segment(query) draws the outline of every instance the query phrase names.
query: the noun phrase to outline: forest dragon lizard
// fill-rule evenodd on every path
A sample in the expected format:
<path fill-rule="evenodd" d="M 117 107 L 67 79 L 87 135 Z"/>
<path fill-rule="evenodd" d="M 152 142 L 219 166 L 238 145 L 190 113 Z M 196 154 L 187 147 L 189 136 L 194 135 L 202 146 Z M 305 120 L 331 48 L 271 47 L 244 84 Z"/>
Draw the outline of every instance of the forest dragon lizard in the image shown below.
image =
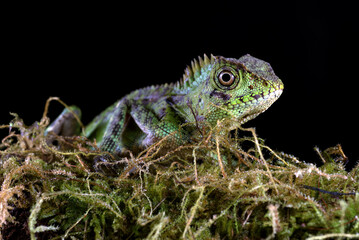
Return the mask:
<path fill-rule="evenodd" d="M 177 146 L 192 142 L 200 135 L 199 129 L 204 126 L 215 127 L 218 121 L 227 120 L 229 124 L 228 131 L 236 128 L 240 125 L 252 119 L 270 107 L 282 93 L 284 86 L 282 82 L 274 73 L 269 63 L 253 57 L 247 54 L 238 59 L 230 58 L 225 58 L 221 56 L 199 57 L 199 60 L 194 59 L 191 65 L 186 68 L 182 79 L 175 83 L 148 87 L 136 90 L 119 100 L 95 118 L 83 131 L 83 135 L 91 139 L 95 138 L 101 150 L 114 154 L 120 154 L 127 150 L 144 149 L 157 141 L 166 137 L 167 146 Z M 71 112 L 81 115 L 80 108 L 72 107 L 63 112 L 48 128 L 46 132 L 53 132 L 60 135 L 72 135 L 77 134 L 78 124 Z"/>
<path fill-rule="evenodd" d="M 123 153 L 127 149 L 132 150 L 144 148 L 166 137 L 167 146 L 174 147 L 191 142 L 201 136 L 201 126 L 215 127 L 221 121 L 225 121 L 230 124 L 223 130 L 227 131 L 238 128 L 242 124 L 254 118 L 267 109 L 278 99 L 284 88 L 282 81 L 275 75 L 269 63 L 253 57 L 247 54 L 238 59 L 228 58 L 212 55 L 209 59 L 205 54 L 203 59 L 199 56 L 199 61 L 193 60 L 191 66 L 186 68 L 183 77 L 179 82 L 143 88 L 135 91 L 125 96 L 96 117 L 84 130 L 84 135 L 89 138 L 95 138 L 98 144 L 103 151 L 116 155 Z M 71 107 L 65 110 L 48 128 L 47 133 L 51 131 L 60 135 L 73 135 L 79 133 L 79 125 L 77 120 L 71 112 L 81 115 L 80 109 L 76 107 Z M 304 185 L 301 187 L 337 196 L 355 195 L 356 192 L 349 193 L 333 192 L 310 186 Z M 99 161 L 106 161 L 107 157 L 100 156 Z"/>

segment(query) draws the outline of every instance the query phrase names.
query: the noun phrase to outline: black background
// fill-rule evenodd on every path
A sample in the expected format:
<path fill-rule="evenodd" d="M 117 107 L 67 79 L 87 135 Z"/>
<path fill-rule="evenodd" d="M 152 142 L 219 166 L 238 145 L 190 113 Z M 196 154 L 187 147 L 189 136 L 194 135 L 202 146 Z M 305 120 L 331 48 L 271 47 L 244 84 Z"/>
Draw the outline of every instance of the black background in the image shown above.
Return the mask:
<path fill-rule="evenodd" d="M 109 5 L 96 3 L 70 4 L 21 4 L 9 6 L 3 9 L 1 36 L 1 107 L 0 116 L 1 124 L 7 124 L 12 118 L 8 112 L 17 112 L 29 124 L 40 119 L 46 99 L 50 96 L 58 96 L 68 104 L 77 104 L 83 111 L 83 119 L 87 122 L 109 105 L 131 91 L 144 86 L 176 81 L 182 76 L 184 68 L 194 58 L 204 53 L 238 58 L 247 53 L 271 63 L 274 70 L 286 86 L 281 97 L 268 111 L 245 125 L 255 126 L 259 135 L 273 148 L 294 155 L 307 162 L 321 162 L 313 149 L 314 145 L 324 149 L 340 143 L 349 158 L 349 166 L 359 160 L 358 141 L 358 54 L 359 32 L 357 6 L 344 1 L 222 1 L 188 2 L 184 1 L 156 3 L 152 1 L 126 3 Z M 60 113 L 62 105 L 54 103 L 49 110 L 52 119 Z M 2 130 L 1 134 L 5 135 L 7 130 Z"/>

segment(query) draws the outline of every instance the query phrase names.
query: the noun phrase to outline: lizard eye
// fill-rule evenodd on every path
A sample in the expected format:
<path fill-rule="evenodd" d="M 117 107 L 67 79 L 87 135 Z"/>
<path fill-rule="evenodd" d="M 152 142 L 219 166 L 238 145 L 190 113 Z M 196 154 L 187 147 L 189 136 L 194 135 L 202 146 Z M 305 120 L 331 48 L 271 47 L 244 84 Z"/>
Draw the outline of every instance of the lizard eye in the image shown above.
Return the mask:
<path fill-rule="evenodd" d="M 229 66 L 221 66 L 215 71 L 214 80 L 214 81 L 219 89 L 224 90 L 231 90 L 235 88 L 238 84 L 240 80 L 240 76 L 238 70 L 235 69 Z"/>
<path fill-rule="evenodd" d="M 229 71 L 226 70 L 222 71 L 219 75 L 219 83 L 224 86 L 231 86 L 234 82 L 235 78 L 233 74 Z"/>

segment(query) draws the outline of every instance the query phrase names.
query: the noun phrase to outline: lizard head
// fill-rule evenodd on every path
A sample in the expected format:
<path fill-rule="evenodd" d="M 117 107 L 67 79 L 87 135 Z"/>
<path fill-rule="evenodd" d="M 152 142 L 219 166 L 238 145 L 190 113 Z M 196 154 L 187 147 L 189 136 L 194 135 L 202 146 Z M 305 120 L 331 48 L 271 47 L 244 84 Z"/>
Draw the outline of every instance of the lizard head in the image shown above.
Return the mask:
<path fill-rule="evenodd" d="M 212 55 L 210 59 L 205 55 L 203 61 L 200 57 L 198 61 L 194 60 L 191 67 L 187 67 L 181 83 L 182 88 L 190 89 L 187 93 L 187 102 L 191 102 L 192 110 L 191 108 L 192 116 L 195 109 L 196 118 L 200 117 L 213 125 L 220 121 L 228 119 L 231 123 L 231 129 L 252 119 L 267 109 L 278 99 L 282 92 L 284 87 L 283 83 L 275 74 L 269 63 L 251 56 L 247 54 L 238 59 L 221 57 Z"/>

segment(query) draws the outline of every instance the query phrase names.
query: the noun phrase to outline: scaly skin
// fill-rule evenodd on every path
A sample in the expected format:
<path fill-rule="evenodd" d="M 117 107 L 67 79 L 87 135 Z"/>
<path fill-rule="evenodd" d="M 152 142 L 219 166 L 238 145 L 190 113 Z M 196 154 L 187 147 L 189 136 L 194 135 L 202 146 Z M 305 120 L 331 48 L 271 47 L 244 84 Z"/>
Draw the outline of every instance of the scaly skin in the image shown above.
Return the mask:
<path fill-rule="evenodd" d="M 248 55 L 236 59 L 210 55 L 210 59 L 205 54 L 203 59 L 199 57 L 199 62 L 195 59 L 192 63 L 191 67 L 187 67 L 182 79 L 178 83 L 152 86 L 137 90 L 125 96 L 94 119 L 85 130 L 85 137 L 96 138 L 101 150 L 120 155 L 126 149 L 133 150 L 142 149 L 165 137 L 168 146 L 177 146 L 194 141 L 200 134 L 199 129 L 203 126 L 215 127 L 218 121 L 226 120 L 229 124 L 228 130 L 234 129 L 245 122 L 255 117 L 270 107 L 272 103 L 278 99 L 284 88 L 282 81 L 276 76 L 268 63 Z M 66 111 L 47 129 L 59 134 L 59 124 L 63 125 L 63 116 L 70 113 Z"/>

